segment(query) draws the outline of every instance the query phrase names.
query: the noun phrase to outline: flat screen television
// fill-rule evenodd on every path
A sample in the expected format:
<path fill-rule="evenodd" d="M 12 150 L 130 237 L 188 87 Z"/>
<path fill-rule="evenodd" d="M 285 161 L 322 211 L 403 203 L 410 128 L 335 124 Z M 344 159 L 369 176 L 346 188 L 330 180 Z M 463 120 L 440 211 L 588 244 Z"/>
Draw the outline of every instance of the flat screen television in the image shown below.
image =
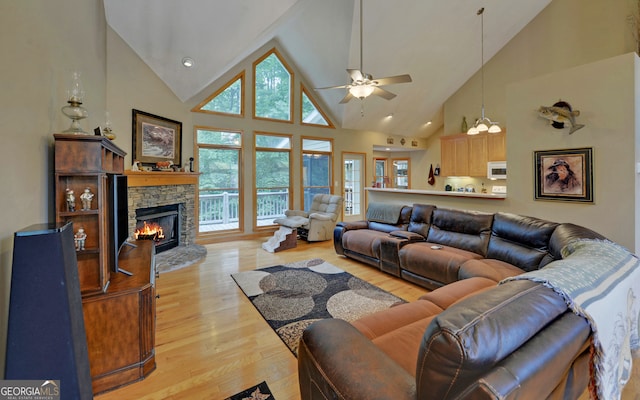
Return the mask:
<path fill-rule="evenodd" d="M 132 275 L 132 273 L 119 267 L 118 262 L 120 252 L 126 246 L 137 247 L 132 243 L 128 242 L 129 235 L 128 228 L 128 198 L 127 175 L 109 175 L 110 202 L 109 203 L 110 216 L 109 221 L 111 225 L 109 241 L 109 246 L 112 260 L 111 267 L 111 271 L 115 273 L 121 272 L 127 275 Z"/>

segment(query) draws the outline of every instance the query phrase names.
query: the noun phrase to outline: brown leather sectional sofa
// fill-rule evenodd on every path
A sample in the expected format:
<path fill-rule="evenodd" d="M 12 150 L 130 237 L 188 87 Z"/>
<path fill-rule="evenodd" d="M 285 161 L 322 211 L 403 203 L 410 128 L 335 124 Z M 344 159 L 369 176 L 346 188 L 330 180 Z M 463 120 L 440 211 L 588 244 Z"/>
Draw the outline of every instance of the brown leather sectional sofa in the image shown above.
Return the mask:
<path fill-rule="evenodd" d="M 491 214 L 439 208 L 432 205 L 415 205 L 401 208 L 396 223 L 369 221 L 339 223 L 334 232 L 334 243 L 337 252 L 433 290 L 414 302 L 400 305 L 365 317 L 352 323 L 335 319 L 316 322 L 304 331 L 298 351 L 299 379 L 302 399 L 576 399 L 585 391 L 589 377 L 590 329 L 586 321 L 569 310 L 563 299 L 547 287 L 527 280 L 513 281 L 497 285 L 503 278 L 539 268 L 562 257 L 560 251 L 567 243 L 580 238 L 605 239 L 600 234 L 576 225 L 555 223 L 535 218 L 504 213 Z"/>
<path fill-rule="evenodd" d="M 568 242 L 576 238 L 603 238 L 602 236 L 586 228 L 572 224 L 551 222 L 536 218 L 507 213 L 484 213 L 472 211 L 440 208 L 433 205 L 415 204 L 401 208 L 396 223 L 385 223 L 371 220 L 338 223 L 334 231 L 334 246 L 337 253 L 365 263 L 429 289 L 434 289 L 462 279 L 474 277 L 485 277 L 497 282 L 505 278 L 543 267 L 553 260 L 561 258 L 560 251 Z"/>

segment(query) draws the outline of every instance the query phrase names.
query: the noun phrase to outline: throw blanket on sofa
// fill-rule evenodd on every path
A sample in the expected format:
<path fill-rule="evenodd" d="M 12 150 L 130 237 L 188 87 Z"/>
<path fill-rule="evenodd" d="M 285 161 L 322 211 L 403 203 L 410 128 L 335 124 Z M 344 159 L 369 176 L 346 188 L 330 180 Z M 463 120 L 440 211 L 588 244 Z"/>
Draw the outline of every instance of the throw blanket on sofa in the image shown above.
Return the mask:
<path fill-rule="evenodd" d="M 562 248 L 563 259 L 554 262 L 539 270 L 506 279 L 502 283 L 510 280 L 527 279 L 539 282 L 551 288 L 563 297 L 571 310 L 587 319 L 591 326 L 594 350 L 592 353 L 590 390 L 592 398 L 603 399 L 620 399 L 622 389 L 630 378 L 633 353 L 637 356 L 640 351 L 639 327 L 640 299 L 640 260 L 619 245 L 608 241 L 578 240 Z"/>
<path fill-rule="evenodd" d="M 385 203 L 373 202 L 368 205 L 366 215 L 366 219 L 371 221 L 389 224 L 397 224 L 400 218 L 400 214 L 402 209 L 404 205 L 391 204 Z"/>

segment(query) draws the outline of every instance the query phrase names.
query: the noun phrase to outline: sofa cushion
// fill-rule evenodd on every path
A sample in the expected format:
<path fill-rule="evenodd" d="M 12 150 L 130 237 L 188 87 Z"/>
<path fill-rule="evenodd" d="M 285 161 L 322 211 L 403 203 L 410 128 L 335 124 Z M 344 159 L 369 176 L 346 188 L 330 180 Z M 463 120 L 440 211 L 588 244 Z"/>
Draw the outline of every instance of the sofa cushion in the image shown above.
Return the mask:
<path fill-rule="evenodd" d="M 414 377 L 416 372 L 416 365 L 422 337 L 426 329 L 437 314 L 431 316 L 403 326 L 385 335 L 372 339 L 373 343 L 406 371 Z"/>
<path fill-rule="evenodd" d="M 404 326 L 437 314 L 457 302 L 469 296 L 495 287 L 496 283 L 488 279 L 482 278 L 473 278 L 463 281 L 459 281 L 436 289 L 423 295 L 416 301 L 400 304 L 368 315 L 351 322 L 359 331 L 369 339 L 373 339 L 390 333 Z"/>
<path fill-rule="evenodd" d="M 400 268 L 422 277 L 444 284 L 452 283 L 458 280 L 458 272 L 459 268 L 464 262 L 474 259 L 480 259 L 483 257 L 477 253 L 454 247 L 428 242 L 416 242 L 405 245 L 398 251 Z"/>
<path fill-rule="evenodd" d="M 434 290 L 423 295 L 418 300 L 428 301 L 438 306 L 443 309 L 446 309 L 452 305 L 468 297 L 490 289 L 498 285 L 495 281 L 481 277 L 474 277 L 472 278 L 458 281 Z"/>
<path fill-rule="evenodd" d="M 381 238 L 389 236 L 388 233 L 376 230 L 368 229 L 361 229 L 357 230 L 350 230 L 343 233 L 342 238 L 342 245 L 344 249 L 378 259 L 380 258 L 380 242 Z"/>
<path fill-rule="evenodd" d="M 418 233 L 426 238 L 428 235 L 432 217 L 433 211 L 437 208 L 432 205 L 417 204 L 413 204 L 413 208 L 409 225 L 407 230 L 410 232 Z"/>
<path fill-rule="evenodd" d="M 548 254 L 550 239 L 554 231 L 559 224 L 537 218 L 506 213 L 496 213 L 493 220 L 492 233 L 487 252 L 487 258 L 497 259 L 516 266 L 526 271 L 530 271 L 540 268 L 543 260 Z"/>
<path fill-rule="evenodd" d="M 476 260 L 469 260 L 461 265 L 458 272 L 458 279 L 463 280 L 476 277 L 481 277 L 489 279 L 496 283 L 501 281 L 506 278 L 519 275 L 525 272 L 523 270 L 515 266 L 500 260 L 492 259 L 480 259 Z"/>
<path fill-rule="evenodd" d="M 450 246 L 485 256 L 487 252 L 493 218 L 493 214 L 470 211 L 438 208 L 433 211 L 432 221 L 427 238 L 429 242 Z"/>
<path fill-rule="evenodd" d="M 391 358 L 409 373 L 415 375 L 418 353 L 423 334 L 434 317 L 448 307 L 465 298 L 490 289 L 496 286 L 495 282 L 482 278 L 474 278 L 464 281 L 459 281 L 432 291 L 424 295 L 417 301 L 401 304 L 369 315 L 352 322 L 353 325 Z"/>

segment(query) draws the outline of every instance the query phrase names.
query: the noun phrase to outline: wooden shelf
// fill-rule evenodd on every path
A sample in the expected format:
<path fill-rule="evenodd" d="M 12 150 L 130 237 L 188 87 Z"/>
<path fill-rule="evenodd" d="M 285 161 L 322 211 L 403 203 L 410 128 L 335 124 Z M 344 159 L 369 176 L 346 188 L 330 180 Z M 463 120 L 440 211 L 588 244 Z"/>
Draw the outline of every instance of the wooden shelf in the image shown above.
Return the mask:
<path fill-rule="evenodd" d="M 154 171 L 149 172 L 141 171 L 132 171 L 128 170 L 124 172 L 128 179 L 128 187 L 153 186 L 176 185 L 197 185 L 199 173 L 185 172 L 176 172 Z"/>

